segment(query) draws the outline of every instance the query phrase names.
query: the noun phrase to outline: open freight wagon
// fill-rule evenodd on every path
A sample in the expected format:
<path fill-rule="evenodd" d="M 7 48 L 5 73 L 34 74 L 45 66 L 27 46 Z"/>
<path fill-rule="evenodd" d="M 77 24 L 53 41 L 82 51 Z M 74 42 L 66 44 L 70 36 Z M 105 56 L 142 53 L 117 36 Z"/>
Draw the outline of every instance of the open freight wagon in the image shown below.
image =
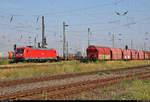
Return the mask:
<path fill-rule="evenodd" d="M 87 59 L 90 60 L 94 61 L 99 60 L 149 60 L 150 58 L 150 52 L 148 51 L 135 50 L 129 49 L 127 49 L 113 48 L 98 46 L 89 46 L 86 51 L 87 51 Z"/>

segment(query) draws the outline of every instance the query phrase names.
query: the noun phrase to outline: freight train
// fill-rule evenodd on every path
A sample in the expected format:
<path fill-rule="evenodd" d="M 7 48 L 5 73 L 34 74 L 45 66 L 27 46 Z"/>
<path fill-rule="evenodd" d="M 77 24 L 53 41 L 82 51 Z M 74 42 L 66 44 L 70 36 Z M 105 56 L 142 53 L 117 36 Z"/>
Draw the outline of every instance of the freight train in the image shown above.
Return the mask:
<path fill-rule="evenodd" d="M 89 46 L 86 51 L 87 53 L 87 59 L 92 61 L 101 60 L 149 60 L 150 58 L 150 52 L 148 51 L 138 50 L 126 49 L 128 48 L 124 49 L 118 48 L 113 48 L 98 46 Z"/>
<path fill-rule="evenodd" d="M 130 49 L 112 48 L 108 47 L 98 46 L 90 45 L 86 50 L 87 55 L 86 57 L 80 56 L 71 56 L 73 57 L 68 59 L 73 60 L 86 60 L 90 61 L 103 60 L 127 60 L 149 60 L 150 58 L 150 53 L 149 51 L 137 50 Z M 9 53 L 9 57 L 10 59 L 14 59 L 14 62 L 39 62 L 54 61 L 65 60 L 67 60 L 58 56 L 57 57 L 57 53 L 55 49 L 39 48 L 28 47 L 30 46 L 27 47 L 18 47 L 16 48 L 14 53 L 11 52 L 7 52 Z"/>

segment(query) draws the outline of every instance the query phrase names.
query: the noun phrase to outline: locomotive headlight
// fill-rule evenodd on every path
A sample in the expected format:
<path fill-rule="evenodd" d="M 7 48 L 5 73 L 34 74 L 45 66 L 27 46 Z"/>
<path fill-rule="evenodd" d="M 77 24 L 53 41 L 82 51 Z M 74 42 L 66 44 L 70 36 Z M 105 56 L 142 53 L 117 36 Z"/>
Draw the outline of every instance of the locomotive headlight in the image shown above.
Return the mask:
<path fill-rule="evenodd" d="M 20 56 L 23 56 L 23 54 L 20 54 Z"/>

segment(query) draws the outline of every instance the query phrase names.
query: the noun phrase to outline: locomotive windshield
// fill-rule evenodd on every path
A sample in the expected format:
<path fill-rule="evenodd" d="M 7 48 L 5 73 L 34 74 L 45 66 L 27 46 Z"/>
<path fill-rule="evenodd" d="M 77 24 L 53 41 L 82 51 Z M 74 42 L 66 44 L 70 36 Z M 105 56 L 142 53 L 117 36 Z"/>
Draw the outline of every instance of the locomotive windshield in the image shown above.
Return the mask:
<path fill-rule="evenodd" d="M 16 49 L 16 54 L 19 53 L 23 53 L 24 51 L 24 49 Z"/>

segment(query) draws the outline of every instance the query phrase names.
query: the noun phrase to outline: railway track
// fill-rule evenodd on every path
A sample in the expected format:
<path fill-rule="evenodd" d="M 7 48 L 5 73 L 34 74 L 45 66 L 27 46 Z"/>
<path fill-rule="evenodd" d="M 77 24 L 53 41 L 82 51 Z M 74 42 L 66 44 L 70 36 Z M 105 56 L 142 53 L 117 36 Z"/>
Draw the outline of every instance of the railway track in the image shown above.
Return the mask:
<path fill-rule="evenodd" d="M 38 63 L 39 64 L 29 65 L 0 65 L 0 69 L 9 69 L 22 68 L 31 68 L 41 66 L 46 66 L 57 65 L 65 65 L 60 63 L 61 64 L 57 64 L 59 63 L 53 64 L 50 63 L 46 64 L 48 63 L 44 64 Z M 70 63 L 65 63 L 71 65 L 73 64 Z"/>
<path fill-rule="evenodd" d="M 26 99 L 37 100 L 45 98 L 41 95 L 44 92 L 48 95 L 44 96 L 48 98 L 46 99 L 59 99 L 63 98 L 63 97 L 68 95 L 75 94 L 85 91 L 87 91 L 98 88 L 102 88 L 110 86 L 116 84 L 120 83 L 122 80 L 126 81 L 130 81 L 135 78 L 140 79 L 145 79 L 150 77 L 150 70 L 147 71 L 133 73 L 135 74 L 131 73 L 130 73 L 126 75 L 121 75 L 121 74 L 117 76 L 104 78 L 99 79 L 90 81 L 92 80 L 78 82 L 65 85 L 61 85 L 50 87 L 45 87 L 38 89 L 28 90 L 23 92 L 19 92 L 8 95 L 10 94 L 8 94 L 5 96 L 0 96 L 0 100 L 14 99 L 18 99 L 21 100 Z"/>
<path fill-rule="evenodd" d="M 60 75 L 46 76 L 37 77 L 22 79 L 10 80 L 4 81 L 0 81 L 0 87 L 7 87 L 17 85 L 30 83 L 39 82 L 52 80 L 61 79 L 69 78 L 74 77 L 79 77 L 81 76 L 94 74 L 102 72 L 118 72 L 122 71 L 133 70 L 137 69 L 150 67 L 150 65 L 145 65 L 147 66 L 142 66 L 132 67 L 122 68 L 107 70 L 102 70 L 96 71 L 86 72 L 76 73 L 64 74 Z"/>
<path fill-rule="evenodd" d="M 44 87 L 28 90 L 15 92 L 10 94 L 2 95 L 0 96 L 0 100 L 17 99 L 32 99 L 34 100 L 45 99 L 46 96 L 46 99 L 59 99 L 64 97 L 65 96 L 78 93 L 85 91 L 91 90 L 97 88 L 102 88 L 107 87 L 111 85 L 120 83 L 122 80 L 129 81 L 130 81 L 135 78 L 139 79 L 143 79 L 148 78 L 150 77 L 150 66 L 140 66 L 138 67 L 127 68 L 121 69 L 108 70 L 98 71 L 99 72 L 113 72 L 117 74 L 113 75 L 115 76 L 102 77 L 98 79 L 92 80 L 81 81 L 67 84 L 63 85 L 59 85 L 53 86 Z M 82 73 L 78 73 L 74 75 L 72 74 L 68 74 L 73 76 L 67 76 L 63 78 L 65 78 L 78 76 L 88 74 L 92 74 L 96 73 L 96 71 L 94 72 Z M 126 75 L 120 73 L 116 73 L 117 72 L 121 72 L 119 71 L 125 72 L 123 71 L 128 71 L 128 73 L 126 73 Z M 40 95 L 43 94 L 43 91 L 45 93 L 44 96 L 44 97 Z M 141 69 L 142 67 L 142 70 L 138 71 L 140 70 L 135 71 L 136 69 Z M 59 77 L 60 80 L 63 77 Z M 135 72 L 133 74 L 133 69 Z M 50 79 L 52 80 L 56 79 L 54 78 L 55 79 Z"/>

